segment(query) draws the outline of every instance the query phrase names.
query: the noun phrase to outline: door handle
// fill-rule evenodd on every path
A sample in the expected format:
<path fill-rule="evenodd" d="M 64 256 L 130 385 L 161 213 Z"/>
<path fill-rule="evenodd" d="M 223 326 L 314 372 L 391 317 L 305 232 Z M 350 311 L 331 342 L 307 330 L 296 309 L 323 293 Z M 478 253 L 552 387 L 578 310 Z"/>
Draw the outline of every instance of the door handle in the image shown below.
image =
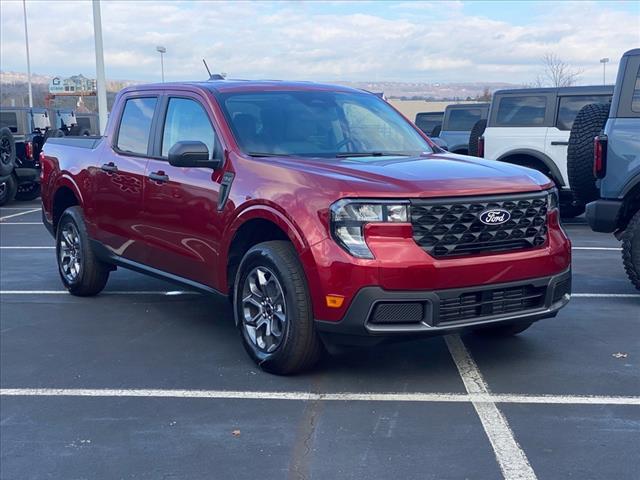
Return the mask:
<path fill-rule="evenodd" d="M 157 182 L 162 183 L 169 181 L 169 176 L 164 173 L 165 172 L 159 171 L 157 172 L 153 172 L 148 175 L 148 178 L 152 180 Z"/>
<path fill-rule="evenodd" d="M 105 164 L 104 164 L 101 166 L 101 170 L 111 173 L 116 172 L 118 171 L 118 167 L 112 162 L 110 162 Z"/>
<path fill-rule="evenodd" d="M 551 145 L 554 146 L 568 146 L 569 142 L 567 141 L 551 141 Z"/>

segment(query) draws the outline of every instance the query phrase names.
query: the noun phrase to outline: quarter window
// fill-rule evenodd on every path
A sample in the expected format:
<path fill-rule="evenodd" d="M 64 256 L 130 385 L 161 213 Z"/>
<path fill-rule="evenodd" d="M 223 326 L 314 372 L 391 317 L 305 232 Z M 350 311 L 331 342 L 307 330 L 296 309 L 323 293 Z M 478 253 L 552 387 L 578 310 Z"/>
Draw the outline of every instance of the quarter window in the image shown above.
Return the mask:
<path fill-rule="evenodd" d="M 579 111 L 586 105 L 596 103 L 606 103 L 611 101 L 611 95 L 606 96 L 602 95 L 593 95 L 591 96 L 568 96 L 560 98 L 556 127 L 561 130 L 571 130 L 574 121 Z"/>
<path fill-rule="evenodd" d="M 639 68 L 635 83 L 632 100 L 632 105 L 631 107 L 632 111 L 636 112 L 640 112 L 640 68 Z"/>
<path fill-rule="evenodd" d="M 17 129 L 17 117 L 16 113 L 12 112 L 0 112 L 0 128 L 12 128 Z"/>
<path fill-rule="evenodd" d="M 162 156 L 167 157 L 168 153 L 172 146 L 181 141 L 201 141 L 207 146 L 211 159 L 214 154 L 216 139 L 214 131 L 208 116 L 202 105 L 195 101 L 190 99 L 178 98 L 171 98 L 168 105 L 163 134 L 162 147 Z"/>
<path fill-rule="evenodd" d="M 119 128 L 117 144 L 118 149 L 124 152 L 146 155 L 148 148 L 151 126 L 157 100 L 154 96 L 147 98 L 133 98 L 126 101 Z"/>
<path fill-rule="evenodd" d="M 507 96 L 500 99 L 496 119 L 496 124 L 503 126 L 543 126 L 544 124 L 546 109 L 546 97 L 542 95 L 540 96 Z"/>

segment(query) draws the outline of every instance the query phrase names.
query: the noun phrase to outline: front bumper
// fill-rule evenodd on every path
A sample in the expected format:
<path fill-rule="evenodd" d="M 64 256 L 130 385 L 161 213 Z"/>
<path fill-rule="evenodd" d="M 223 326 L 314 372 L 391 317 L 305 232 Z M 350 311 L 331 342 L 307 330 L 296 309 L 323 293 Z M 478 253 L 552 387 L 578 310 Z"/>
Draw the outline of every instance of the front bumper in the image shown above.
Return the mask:
<path fill-rule="evenodd" d="M 618 225 L 622 210 L 623 204 L 622 200 L 617 200 L 599 199 L 586 205 L 586 218 L 592 230 L 605 233 L 611 233 L 618 229 Z"/>
<path fill-rule="evenodd" d="M 430 291 L 390 291 L 372 286 L 363 288 L 357 293 L 342 320 L 337 322 L 315 320 L 318 330 L 336 344 L 375 344 L 397 336 L 437 335 L 504 322 L 534 321 L 555 316 L 559 310 L 568 303 L 571 291 L 571 269 L 558 274 L 547 277 L 490 285 Z"/>

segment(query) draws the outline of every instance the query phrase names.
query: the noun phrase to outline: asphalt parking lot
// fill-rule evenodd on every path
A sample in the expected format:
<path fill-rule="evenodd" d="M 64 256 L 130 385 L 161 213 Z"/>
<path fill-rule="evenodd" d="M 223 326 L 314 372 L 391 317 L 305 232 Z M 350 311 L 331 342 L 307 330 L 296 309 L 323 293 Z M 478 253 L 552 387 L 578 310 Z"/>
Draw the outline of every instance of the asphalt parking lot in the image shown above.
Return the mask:
<path fill-rule="evenodd" d="M 52 239 L 41 224 L 38 202 L 0 207 L 0 478 L 95 478 L 177 479 L 190 478 L 345 479 L 639 479 L 640 475 L 640 293 L 632 288 L 623 271 L 618 242 L 612 236 L 593 233 L 580 219 L 565 226 L 574 244 L 573 299 L 557 318 L 541 321 L 519 337 L 503 340 L 474 336 L 424 339 L 367 350 L 355 350 L 327 359 L 314 372 L 294 377 L 278 377 L 259 372 L 242 348 L 225 301 L 184 291 L 174 285 L 121 269 L 113 273 L 105 292 L 96 298 L 74 298 L 63 292 L 56 269 Z"/>

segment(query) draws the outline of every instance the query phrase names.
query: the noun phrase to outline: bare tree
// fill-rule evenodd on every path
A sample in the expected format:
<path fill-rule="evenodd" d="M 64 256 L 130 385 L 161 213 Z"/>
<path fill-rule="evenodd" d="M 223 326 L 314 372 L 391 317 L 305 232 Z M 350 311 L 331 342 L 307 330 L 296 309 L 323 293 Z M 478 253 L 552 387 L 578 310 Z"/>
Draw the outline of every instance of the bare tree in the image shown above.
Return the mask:
<path fill-rule="evenodd" d="M 535 87 L 551 86 L 554 87 L 565 87 L 574 85 L 583 72 L 583 69 L 576 69 L 572 67 L 567 63 L 560 59 L 555 53 L 547 52 L 542 58 L 543 72 L 536 77 L 533 83 Z"/>

